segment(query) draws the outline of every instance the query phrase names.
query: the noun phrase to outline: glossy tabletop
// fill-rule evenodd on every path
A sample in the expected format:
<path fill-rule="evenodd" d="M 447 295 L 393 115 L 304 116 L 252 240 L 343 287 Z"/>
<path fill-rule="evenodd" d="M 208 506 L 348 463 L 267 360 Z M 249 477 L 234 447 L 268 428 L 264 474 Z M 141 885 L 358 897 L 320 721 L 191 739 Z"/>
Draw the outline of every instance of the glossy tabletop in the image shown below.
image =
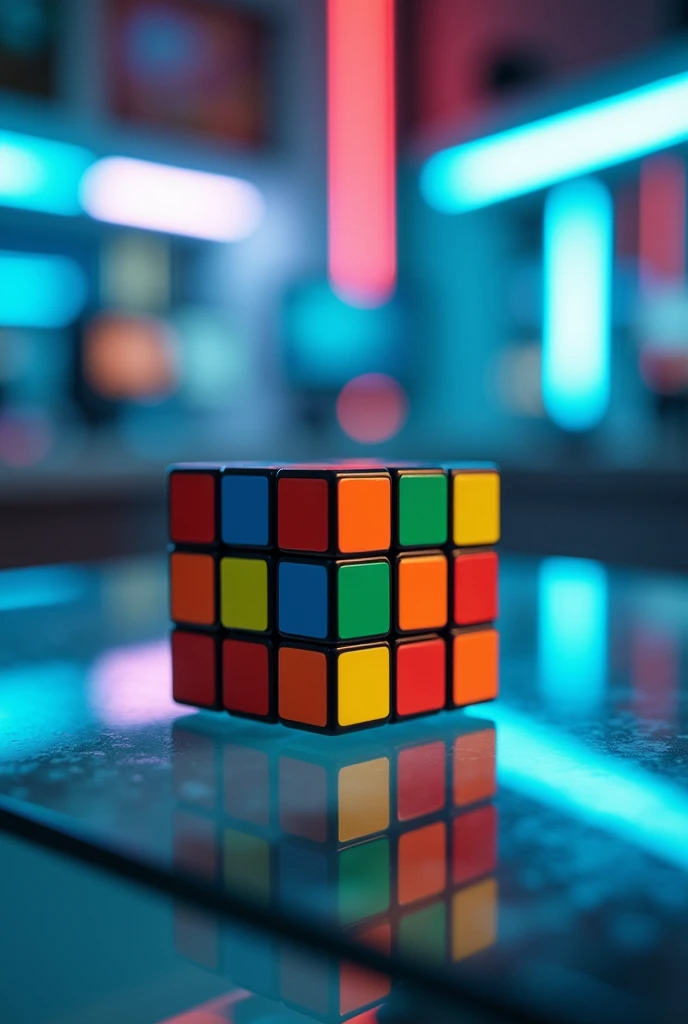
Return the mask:
<path fill-rule="evenodd" d="M 568 559 L 523 560 L 503 557 L 501 581 L 502 697 L 492 704 L 338 737 L 323 737 L 186 709 L 171 702 L 164 563 L 144 560 L 91 567 L 41 568 L 0 573 L 0 808 L 6 824 L 24 817 L 48 834 L 72 837 L 78 850 L 114 854 L 105 866 L 141 865 L 141 879 L 198 900 L 199 908 L 242 914 L 283 937 L 292 934 L 325 950 L 456 992 L 519 1010 L 524 1019 L 679 1022 L 685 1018 L 688 995 L 688 696 L 685 661 L 688 632 L 688 579 L 608 569 L 600 564 Z M 269 996 L 328 1020 L 333 1004 L 342 1018 L 385 998 L 385 980 L 368 975 L 365 986 L 339 975 L 336 1004 L 305 983 L 292 962 L 290 970 L 262 971 L 274 987 Z"/>

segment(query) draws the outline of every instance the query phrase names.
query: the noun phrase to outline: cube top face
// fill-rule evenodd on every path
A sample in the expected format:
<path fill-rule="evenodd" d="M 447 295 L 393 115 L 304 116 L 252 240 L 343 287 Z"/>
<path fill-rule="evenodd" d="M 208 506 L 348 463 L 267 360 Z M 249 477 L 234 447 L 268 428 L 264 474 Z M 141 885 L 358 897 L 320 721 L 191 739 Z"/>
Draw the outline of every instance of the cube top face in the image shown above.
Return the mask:
<path fill-rule="evenodd" d="M 442 471 L 428 471 L 407 469 L 396 472 L 397 502 L 397 545 L 402 548 L 439 547 L 446 544 L 448 537 L 448 478 Z"/>
<path fill-rule="evenodd" d="M 490 545 L 498 543 L 500 537 L 500 478 L 498 473 L 492 470 L 482 471 L 455 470 L 452 474 L 452 532 L 453 542 L 457 547 Z"/>
<path fill-rule="evenodd" d="M 401 641 L 396 644 L 395 659 L 394 715 L 398 718 L 430 713 L 445 707 L 447 699 L 447 684 L 446 643 L 444 638 L 435 636 L 411 641 Z"/>
<path fill-rule="evenodd" d="M 497 630 L 490 628 L 474 628 L 455 632 L 452 639 L 452 699 L 454 706 L 460 707 L 492 700 L 498 696 L 499 684 L 499 636 Z"/>
<path fill-rule="evenodd" d="M 498 615 L 498 554 L 494 551 L 465 551 L 453 552 L 453 620 L 456 626 L 468 626 L 494 621 Z"/>
<path fill-rule="evenodd" d="M 254 632 L 267 632 L 271 625 L 270 602 L 270 571 L 267 559 L 256 557 L 225 557 L 220 560 L 220 619 L 224 628 Z"/>
<path fill-rule="evenodd" d="M 397 626 L 400 632 L 426 631 L 444 628 L 448 621 L 448 565 L 446 556 L 441 551 L 420 555 L 399 555 L 397 561 L 397 585 L 396 592 L 397 614 Z"/>
<path fill-rule="evenodd" d="M 205 469 L 190 469 L 175 467 L 170 470 L 168 479 L 169 523 L 169 537 L 174 543 L 208 545 L 215 543 L 217 539 L 217 505 L 218 467 L 210 466 Z"/>
<path fill-rule="evenodd" d="M 277 492 L 277 524 L 278 544 L 281 550 L 294 552 L 349 555 L 386 552 L 391 544 L 391 481 L 389 474 L 378 471 L 345 473 L 330 470 L 286 471 L 278 475 Z"/>
<path fill-rule="evenodd" d="M 273 482 L 267 472 L 254 469 L 250 472 L 234 469 L 230 472 L 225 472 L 221 478 L 221 539 L 226 546 L 268 548 L 273 544 L 272 505 L 274 501 L 273 493 Z"/>
<path fill-rule="evenodd" d="M 216 623 L 216 577 L 215 562 L 211 554 L 181 552 L 173 552 L 170 557 L 170 615 L 173 622 L 210 627 Z"/>

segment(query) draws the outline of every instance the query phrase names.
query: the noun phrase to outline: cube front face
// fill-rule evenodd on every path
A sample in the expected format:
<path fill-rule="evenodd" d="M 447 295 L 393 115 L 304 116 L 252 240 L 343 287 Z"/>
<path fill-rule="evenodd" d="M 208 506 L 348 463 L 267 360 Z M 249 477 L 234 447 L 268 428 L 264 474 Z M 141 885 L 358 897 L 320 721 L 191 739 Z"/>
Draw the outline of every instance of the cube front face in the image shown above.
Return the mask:
<path fill-rule="evenodd" d="M 460 707 L 492 700 L 497 697 L 499 688 L 499 639 L 497 631 L 491 628 L 478 628 L 454 633 L 452 640 L 452 706 Z"/>
<path fill-rule="evenodd" d="M 397 473 L 397 543 L 400 548 L 440 547 L 445 545 L 448 539 L 448 477 L 442 472 L 433 473 L 408 470 Z"/>
<path fill-rule="evenodd" d="M 293 473 L 279 475 L 277 485 L 277 534 L 279 547 L 282 551 L 321 555 L 355 555 L 387 552 L 391 544 L 391 480 L 388 474 L 361 473 L 357 474 L 343 474 L 332 471 L 325 471 L 320 474 L 301 475 Z"/>
<path fill-rule="evenodd" d="M 211 545 L 217 541 L 217 473 L 212 471 L 178 469 L 170 471 L 168 483 L 169 536 L 171 541 L 178 544 L 188 544 Z"/>
<path fill-rule="evenodd" d="M 397 641 L 395 651 L 394 700 L 393 714 L 397 718 L 401 718 L 430 713 L 445 708 L 447 697 L 447 665 L 446 642 L 444 638 L 438 636 L 414 641 Z"/>
<path fill-rule="evenodd" d="M 330 603 L 331 599 L 328 568 L 325 564 L 284 560 L 279 563 L 278 574 L 278 630 L 284 635 L 323 640 L 328 639 L 330 632 Z"/>
<path fill-rule="evenodd" d="M 489 546 L 497 543 L 500 538 L 500 478 L 498 473 L 493 471 L 464 471 L 458 470 L 453 473 L 452 486 L 452 528 L 453 542 L 456 547 L 473 546 Z"/>
<path fill-rule="evenodd" d="M 390 629 L 390 566 L 387 560 L 339 564 L 337 568 L 337 638 L 344 640 L 387 635 Z"/>
<path fill-rule="evenodd" d="M 176 623 L 209 627 L 215 625 L 217 620 L 216 572 L 215 560 L 212 555 L 208 554 L 175 551 L 170 556 L 169 564 L 170 574 L 170 618 Z"/>
<path fill-rule="evenodd" d="M 397 557 L 396 618 L 396 626 L 401 633 L 443 629 L 448 623 L 448 569 L 447 558 L 444 553 L 435 552 L 431 554 L 415 555 L 401 555 Z"/>
<path fill-rule="evenodd" d="M 234 547 L 268 548 L 273 544 L 272 511 L 271 505 L 274 501 L 272 490 L 272 481 L 267 474 L 254 473 L 226 472 L 221 479 L 221 537 L 224 544 Z"/>
<path fill-rule="evenodd" d="M 180 703 L 217 710 L 221 707 L 218 651 L 216 638 L 212 635 L 176 629 L 171 633 L 172 669 L 172 687 L 173 699 Z"/>
<path fill-rule="evenodd" d="M 344 728 L 386 720 L 390 714 L 390 653 L 389 648 L 386 644 L 367 648 L 345 650 L 337 655 L 337 726 Z"/>
<path fill-rule="evenodd" d="M 467 550 L 453 553 L 452 610 L 453 623 L 457 626 L 470 626 L 494 621 L 498 616 L 498 554 L 493 551 L 472 552 Z"/>
<path fill-rule="evenodd" d="M 220 560 L 220 614 L 222 626 L 229 629 L 261 633 L 267 632 L 271 626 L 271 613 L 270 576 L 268 560 L 260 558 L 227 557 Z"/>
<path fill-rule="evenodd" d="M 224 709 L 235 715 L 270 721 L 276 720 L 276 682 L 273 662 L 274 653 L 269 642 L 251 641 L 232 637 L 224 640 L 222 644 L 222 702 Z"/>
<path fill-rule="evenodd" d="M 332 642 L 388 635 L 390 627 L 390 567 L 387 560 L 372 560 L 364 562 L 302 562 L 284 559 L 278 565 L 278 628 L 281 635 Z"/>

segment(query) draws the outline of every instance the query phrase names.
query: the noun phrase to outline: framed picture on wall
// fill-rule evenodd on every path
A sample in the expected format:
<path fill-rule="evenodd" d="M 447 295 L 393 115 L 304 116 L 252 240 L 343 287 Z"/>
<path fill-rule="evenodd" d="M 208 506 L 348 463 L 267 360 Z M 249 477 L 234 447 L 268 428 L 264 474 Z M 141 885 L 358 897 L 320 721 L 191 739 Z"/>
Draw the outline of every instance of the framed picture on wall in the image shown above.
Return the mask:
<path fill-rule="evenodd" d="M 111 110 L 117 117 L 161 130 L 191 133 L 205 138 L 250 147 L 263 145 L 268 138 L 269 68 L 269 28 L 266 22 L 245 7 L 202 0 L 107 0 L 108 83 L 107 88 Z"/>

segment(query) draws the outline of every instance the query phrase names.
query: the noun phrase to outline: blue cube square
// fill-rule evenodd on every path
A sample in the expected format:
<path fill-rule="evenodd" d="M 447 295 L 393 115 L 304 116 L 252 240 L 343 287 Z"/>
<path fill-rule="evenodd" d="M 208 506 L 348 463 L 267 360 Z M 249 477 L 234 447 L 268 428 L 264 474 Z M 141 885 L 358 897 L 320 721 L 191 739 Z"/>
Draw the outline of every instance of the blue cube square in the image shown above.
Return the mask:
<path fill-rule="evenodd" d="M 270 545 L 270 498 L 268 477 L 264 475 L 232 473 L 222 476 L 221 495 L 221 534 L 223 543 L 233 546 L 266 547 Z"/>
<path fill-rule="evenodd" d="M 321 564 L 310 564 L 284 560 L 279 563 L 278 578 L 278 629 L 288 635 L 318 639 L 325 639 L 328 635 L 328 575 L 326 567 Z"/>

